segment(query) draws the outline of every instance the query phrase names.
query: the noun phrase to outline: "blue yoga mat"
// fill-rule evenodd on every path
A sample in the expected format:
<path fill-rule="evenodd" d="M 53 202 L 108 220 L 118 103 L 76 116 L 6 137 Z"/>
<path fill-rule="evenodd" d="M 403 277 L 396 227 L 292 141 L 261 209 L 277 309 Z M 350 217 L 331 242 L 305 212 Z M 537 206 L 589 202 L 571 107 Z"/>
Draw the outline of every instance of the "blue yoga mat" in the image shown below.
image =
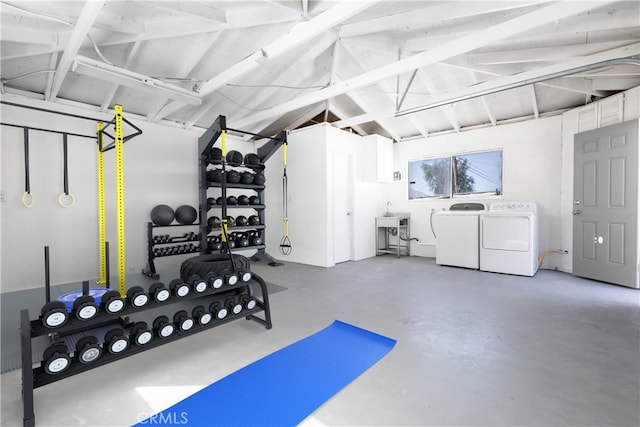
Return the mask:
<path fill-rule="evenodd" d="M 392 349 L 397 341 L 340 321 L 336 321 L 328 327 L 314 334 L 269 355 L 231 374 L 156 415 L 140 422 L 137 426 L 143 426 L 174 423 L 179 420 L 182 425 L 191 426 L 293 426 L 298 424 L 326 401 L 382 358 Z"/>

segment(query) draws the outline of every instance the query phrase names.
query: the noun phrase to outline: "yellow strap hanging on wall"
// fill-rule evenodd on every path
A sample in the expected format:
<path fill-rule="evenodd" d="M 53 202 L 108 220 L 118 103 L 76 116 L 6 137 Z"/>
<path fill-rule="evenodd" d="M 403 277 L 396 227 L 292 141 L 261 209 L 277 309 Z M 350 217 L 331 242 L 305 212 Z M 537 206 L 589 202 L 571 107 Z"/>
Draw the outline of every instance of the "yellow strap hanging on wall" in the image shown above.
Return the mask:
<path fill-rule="evenodd" d="M 104 285 L 107 283 L 106 270 L 106 250 L 105 246 L 106 240 L 106 219 L 105 196 L 104 169 L 104 154 L 102 150 L 103 146 L 103 135 L 102 131 L 104 127 L 103 123 L 99 122 L 97 125 L 97 164 L 98 186 L 98 198 L 99 246 L 99 260 L 100 278 L 96 283 L 99 285 Z"/>
<path fill-rule="evenodd" d="M 122 297 L 126 297 L 126 269 L 125 246 L 125 232 L 124 209 L 124 180 L 123 147 L 124 142 L 123 131 L 123 113 L 121 105 L 115 105 L 114 109 L 115 113 L 115 144 L 116 176 L 116 203 L 117 225 L 118 268 L 118 289 Z"/>
<path fill-rule="evenodd" d="M 223 130 L 221 132 L 221 154 L 223 158 L 226 156 L 226 132 L 227 131 Z"/>

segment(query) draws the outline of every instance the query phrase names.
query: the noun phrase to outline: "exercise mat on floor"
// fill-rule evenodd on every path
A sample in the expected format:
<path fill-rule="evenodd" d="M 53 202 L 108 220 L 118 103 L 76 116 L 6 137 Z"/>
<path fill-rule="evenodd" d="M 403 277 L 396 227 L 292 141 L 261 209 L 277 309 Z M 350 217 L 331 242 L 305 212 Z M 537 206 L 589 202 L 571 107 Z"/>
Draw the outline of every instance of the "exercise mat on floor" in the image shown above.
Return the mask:
<path fill-rule="evenodd" d="M 153 421 L 180 419 L 184 426 L 292 426 L 297 425 L 335 394 L 386 355 L 397 341 L 340 321 L 336 321 L 327 328 L 271 354 L 233 373 L 146 420 L 141 421 L 137 426 L 147 426 Z"/>

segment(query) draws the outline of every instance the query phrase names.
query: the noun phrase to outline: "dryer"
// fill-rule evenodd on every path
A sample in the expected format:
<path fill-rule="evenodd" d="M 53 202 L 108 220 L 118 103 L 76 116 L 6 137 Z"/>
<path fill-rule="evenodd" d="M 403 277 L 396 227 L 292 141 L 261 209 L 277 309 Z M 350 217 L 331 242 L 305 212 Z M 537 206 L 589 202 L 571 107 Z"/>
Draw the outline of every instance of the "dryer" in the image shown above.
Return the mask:
<path fill-rule="evenodd" d="M 474 269 L 479 269 L 479 213 L 486 210 L 486 206 L 482 203 L 457 203 L 450 206 L 449 210 L 436 213 L 436 264 Z"/>
<path fill-rule="evenodd" d="M 534 276 L 538 269 L 538 224 L 537 205 L 532 202 L 500 202 L 491 204 L 489 210 L 480 213 L 480 270 L 485 271 L 527 276 Z"/>

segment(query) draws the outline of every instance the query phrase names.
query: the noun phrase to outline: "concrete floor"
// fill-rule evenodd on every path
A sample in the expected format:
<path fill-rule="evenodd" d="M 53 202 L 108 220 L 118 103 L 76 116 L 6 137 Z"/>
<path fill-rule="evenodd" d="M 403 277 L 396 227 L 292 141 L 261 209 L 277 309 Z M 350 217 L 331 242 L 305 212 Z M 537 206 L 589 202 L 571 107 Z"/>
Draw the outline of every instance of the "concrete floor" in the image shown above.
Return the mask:
<path fill-rule="evenodd" d="M 390 425 L 629 426 L 640 426 L 640 291 L 581 279 L 560 272 L 542 271 L 532 278 L 437 266 L 431 258 L 381 256 L 328 269 L 294 264 L 276 268 L 254 263 L 253 268 L 263 279 L 289 288 L 272 296 L 273 330 L 267 330 L 255 322 L 239 320 L 37 389 L 34 396 L 37 426 L 105 426 L 130 425 L 178 401 L 193 392 L 262 357 L 323 328 L 336 318 L 395 339 L 399 342 L 388 355 L 309 416 L 302 425 Z M 20 426 L 22 416 L 20 370 L 2 374 L 2 426 Z M 269 391 L 268 384 L 257 384 L 247 395 L 247 405 Z"/>

